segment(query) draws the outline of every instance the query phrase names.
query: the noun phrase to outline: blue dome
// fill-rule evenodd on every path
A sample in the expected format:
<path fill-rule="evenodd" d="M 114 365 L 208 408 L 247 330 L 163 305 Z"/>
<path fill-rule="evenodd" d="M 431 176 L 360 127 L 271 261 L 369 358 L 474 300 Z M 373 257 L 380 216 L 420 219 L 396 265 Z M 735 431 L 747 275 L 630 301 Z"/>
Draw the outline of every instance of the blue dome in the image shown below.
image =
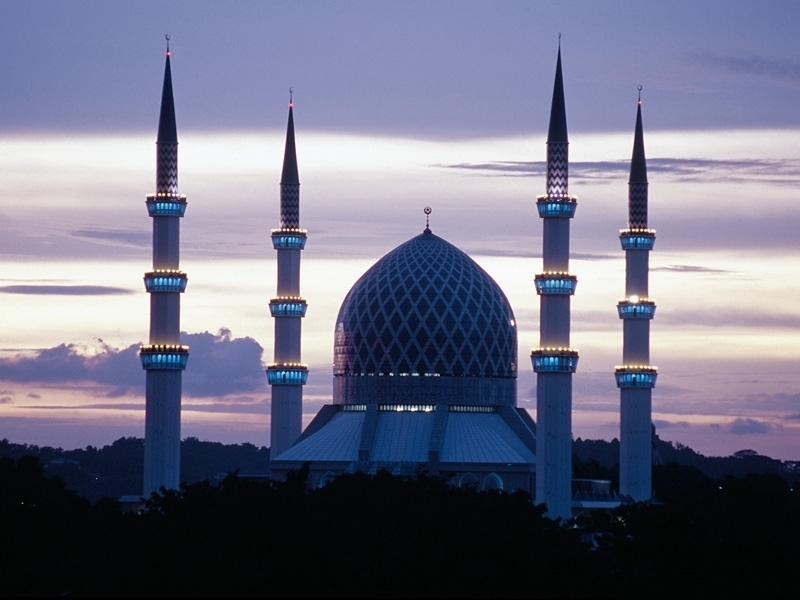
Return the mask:
<path fill-rule="evenodd" d="M 416 375 L 515 379 L 517 374 L 517 332 L 513 312 L 505 295 L 493 279 L 466 254 L 428 230 L 394 249 L 372 266 L 354 285 L 343 301 L 336 322 L 334 357 L 334 376 L 386 375 Z"/>

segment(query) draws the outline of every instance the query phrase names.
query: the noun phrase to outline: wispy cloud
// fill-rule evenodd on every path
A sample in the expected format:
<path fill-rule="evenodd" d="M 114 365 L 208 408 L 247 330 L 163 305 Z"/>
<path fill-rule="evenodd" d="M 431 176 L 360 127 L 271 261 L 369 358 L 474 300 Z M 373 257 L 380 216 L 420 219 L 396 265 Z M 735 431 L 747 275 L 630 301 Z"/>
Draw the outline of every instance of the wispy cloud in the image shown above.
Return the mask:
<path fill-rule="evenodd" d="M 128 289 L 109 286 L 85 285 L 8 285 L 6 286 L 0 286 L 0 293 L 31 295 L 53 295 L 86 296 L 109 295 L 128 294 L 133 293 L 133 291 Z"/>
<path fill-rule="evenodd" d="M 714 69 L 737 75 L 751 75 L 785 82 L 800 85 L 800 62 L 788 59 L 765 58 L 757 56 L 723 56 L 709 52 L 690 54 L 691 60 L 699 64 L 708 66 Z"/>
<path fill-rule="evenodd" d="M 735 182 L 768 180 L 772 184 L 784 185 L 795 184 L 800 180 L 800 161 L 793 159 L 742 159 L 738 160 L 726 159 L 721 160 L 694 158 L 647 158 L 648 173 L 660 175 L 664 179 L 683 182 L 694 181 L 712 182 L 717 181 Z M 519 161 L 498 161 L 496 162 L 441 164 L 432 166 L 449 169 L 477 171 L 486 174 L 546 177 L 546 161 L 525 162 Z M 570 162 L 569 169 L 571 180 L 582 180 L 594 182 L 611 181 L 616 182 L 630 171 L 630 159 L 629 160 L 603 161 Z"/>
<path fill-rule="evenodd" d="M 137 247 L 148 247 L 152 242 L 152 234 L 145 228 L 136 231 L 116 229 L 100 228 L 84 228 L 72 232 L 72 236 L 80 239 L 104 243 L 109 243 L 115 246 L 119 246 L 120 244 Z"/>

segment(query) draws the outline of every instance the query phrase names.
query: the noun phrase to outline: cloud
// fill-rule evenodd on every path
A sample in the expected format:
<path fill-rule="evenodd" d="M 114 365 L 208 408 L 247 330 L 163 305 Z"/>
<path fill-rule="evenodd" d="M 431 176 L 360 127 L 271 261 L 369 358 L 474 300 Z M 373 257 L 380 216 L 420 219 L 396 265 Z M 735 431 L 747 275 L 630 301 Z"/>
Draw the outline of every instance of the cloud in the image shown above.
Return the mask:
<path fill-rule="evenodd" d="M 98 228 L 84 228 L 72 232 L 71 236 L 81 239 L 103 243 L 107 242 L 117 247 L 121 244 L 141 248 L 148 247 L 152 242 L 152 235 L 148 229 L 134 231 L 118 229 Z"/>
<path fill-rule="evenodd" d="M 799 179 L 800 161 L 793 159 L 728 159 L 722 160 L 691 158 L 647 158 L 647 173 L 663 175 L 662 179 L 680 182 L 696 181 L 706 183 L 717 181 L 732 182 L 748 182 L 766 180 L 771 184 L 784 185 L 796 185 Z M 546 177 L 546 161 L 498 161 L 497 162 L 440 164 L 431 166 L 449 169 L 479 171 L 487 174 Z M 630 159 L 613 161 L 570 161 L 569 172 L 571 181 L 616 182 L 630 171 Z"/>
<path fill-rule="evenodd" d="M 649 269 L 652 271 L 675 272 L 686 273 L 729 273 L 730 271 L 722 269 L 717 269 L 693 265 L 669 265 L 662 267 L 656 267 Z"/>
<path fill-rule="evenodd" d="M 143 394 L 146 379 L 138 355 L 139 345 L 135 344 L 122 349 L 112 348 L 98 339 L 99 345 L 91 351 L 75 344 L 63 344 L 36 352 L 33 356 L 23 355 L 0 359 L 0 380 L 22 383 L 35 383 L 47 385 L 92 382 L 106 387 L 107 397 L 117 397 L 129 394 Z M 208 332 L 181 335 L 181 342 L 190 346 L 189 362 L 183 377 L 183 396 L 201 398 L 221 397 L 231 394 L 267 394 L 269 390 L 261 358 L 264 349 L 252 338 L 231 338 L 230 331 L 223 328 L 216 335 Z"/>
<path fill-rule="evenodd" d="M 765 434 L 769 434 L 782 431 L 782 427 L 778 424 L 770 423 L 749 418 L 737 418 L 732 422 L 718 427 L 724 431 L 731 434 L 738 435 Z"/>
<path fill-rule="evenodd" d="M 800 84 L 800 62 L 787 59 L 770 59 L 754 56 L 740 57 L 716 55 L 710 52 L 691 54 L 691 59 L 697 63 L 739 76 L 744 75 L 752 75 L 795 84 Z"/>
<path fill-rule="evenodd" d="M 0 293 L 31 295 L 58 295 L 81 296 L 114 295 L 135 293 L 128 289 L 110 286 L 84 285 L 8 285 L 6 286 L 0 286 Z"/>

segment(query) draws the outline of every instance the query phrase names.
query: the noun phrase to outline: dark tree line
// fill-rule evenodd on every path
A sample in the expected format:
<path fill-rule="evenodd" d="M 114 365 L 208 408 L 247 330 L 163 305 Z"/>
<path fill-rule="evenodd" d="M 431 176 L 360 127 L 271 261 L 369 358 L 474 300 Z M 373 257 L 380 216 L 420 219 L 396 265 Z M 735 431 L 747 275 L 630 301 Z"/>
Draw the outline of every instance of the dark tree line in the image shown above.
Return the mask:
<path fill-rule="evenodd" d="M 522 493 L 485 492 L 447 486 L 442 479 L 425 476 L 402 478 L 381 472 L 374 476 L 358 473 L 339 477 L 321 489 L 308 489 L 305 470 L 291 474 L 285 482 L 259 481 L 231 473 L 217 484 L 205 480 L 150 496 L 141 513 L 125 513 L 108 497 L 93 504 L 67 488 L 59 478 L 46 475 L 37 457 L 0 458 L 0 590 L 3 596 L 81 596 L 452 597 L 665 598 L 710 596 L 747 597 L 793 597 L 800 582 L 800 494 L 781 477 L 764 473 L 713 480 L 695 468 L 671 463 L 654 468 L 654 486 L 662 503 L 625 505 L 611 511 L 596 511 L 569 523 L 551 521 Z"/>

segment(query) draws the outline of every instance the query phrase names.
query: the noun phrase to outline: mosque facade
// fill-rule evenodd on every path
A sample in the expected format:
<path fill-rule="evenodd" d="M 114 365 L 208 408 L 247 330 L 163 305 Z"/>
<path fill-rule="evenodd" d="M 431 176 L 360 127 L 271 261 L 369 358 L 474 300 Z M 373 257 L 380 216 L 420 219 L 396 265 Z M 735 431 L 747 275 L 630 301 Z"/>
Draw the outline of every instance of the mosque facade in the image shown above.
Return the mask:
<path fill-rule="evenodd" d="M 559 46 L 547 147 L 547 195 L 537 197 L 536 208 L 543 221 L 543 271 L 533 278 L 540 301 L 540 347 L 531 351 L 532 368 L 537 375 L 537 425 L 526 410 L 517 406 L 518 345 L 516 320 L 510 303 L 497 283 L 469 256 L 433 232 L 427 217 L 424 230 L 382 257 L 355 282 L 342 303 L 334 327 L 332 401 L 301 431 L 302 393 L 309 370 L 301 361 L 301 326 L 307 304 L 300 294 L 300 257 L 307 235 L 300 227 L 300 195 L 291 97 L 281 182 L 280 227 L 270 234 L 278 257 L 277 295 L 268 304 L 275 323 L 274 361 L 265 371 L 272 390 L 270 478 L 278 479 L 309 464 L 309 485 L 320 487 L 343 472 L 386 470 L 394 474 L 443 476 L 453 485 L 529 493 L 537 504 L 547 503 L 549 517 L 568 518 L 576 503 L 571 475 L 571 414 L 572 376 L 577 370 L 578 352 L 570 347 L 570 301 L 578 281 L 569 271 L 569 224 L 578 201 L 568 194 L 568 144 Z M 179 269 L 179 226 L 187 201 L 177 190 L 177 138 L 168 48 L 157 144 L 157 192 L 147 197 L 147 209 L 153 220 L 153 270 L 145 274 L 145 287 L 151 298 L 150 341 L 139 350 L 142 366 L 147 372 L 144 494 L 179 485 L 181 376 L 188 359 L 188 347 L 180 345 L 180 296 L 185 290 L 188 276 Z M 616 307 L 624 324 L 623 365 L 614 371 L 621 396 L 621 485 L 633 500 L 650 499 L 650 404 L 656 369 L 649 364 L 649 326 L 656 304 L 647 296 L 648 256 L 655 234 L 647 228 L 647 182 L 639 104 L 630 179 L 629 227 L 619 235 L 626 258 L 626 297 Z"/>
<path fill-rule="evenodd" d="M 433 232 L 428 221 L 423 231 L 383 256 L 356 281 L 341 304 L 334 330 L 332 403 L 324 406 L 295 441 L 271 454 L 270 478 L 283 479 L 288 472 L 309 465 L 309 486 L 322 486 L 340 474 L 358 471 L 374 473 L 381 469 L 400 475 L 428 474 L 445 477 L 452 485 L 528 492 L 537 504 L 545 503 L 550 518 L 569 518 L 575 510 L 588 505 L 584 488 L 598 482 L 572 481 L 571 421 L 572 377 L 577 369 L 578 351 L 570 347 L 570 298 L 576 291 L 577 277 L 569 273 L 569 223 L 576 213 L 577 199 L 568 192 L 568 145 L 560 51 L 559 47 L 547 145 L 547 194 L 537 198 L 536 206 L 543 223 L 543 270 L 533 278 L 540 301 L 540 347 L 531 350 L 531 364 L 537 376 L 537 423 L 517 403 L 518 344 L 516 319 L 506 296 L 494 280 L 466 254 Z M 649 321 L 627 309 L 637 302 L 648 307 L 646 255 L 625 241 L 646 229 L 646 183 L 639 181 L 644 165 L 639 108 L 631 184 L 631 227 L 621 237 L 629 264 L 626 298 L 617 309 L 625 324 L 624 365 L 614 373 L 621 392 L 624 455 L 621 479 L 636 487 L 635 499 L 650 499 L 650 463 L 638 458 L 650 435 L 649 387 L 640 388 L 628 372 L 652 373 L 648 360 Z M 608 502 L 594 502 L 594 508 L 619 504 L 613 498 Z M 294 150 L 294 131 L 290 107 L 291 144 Z"/>

